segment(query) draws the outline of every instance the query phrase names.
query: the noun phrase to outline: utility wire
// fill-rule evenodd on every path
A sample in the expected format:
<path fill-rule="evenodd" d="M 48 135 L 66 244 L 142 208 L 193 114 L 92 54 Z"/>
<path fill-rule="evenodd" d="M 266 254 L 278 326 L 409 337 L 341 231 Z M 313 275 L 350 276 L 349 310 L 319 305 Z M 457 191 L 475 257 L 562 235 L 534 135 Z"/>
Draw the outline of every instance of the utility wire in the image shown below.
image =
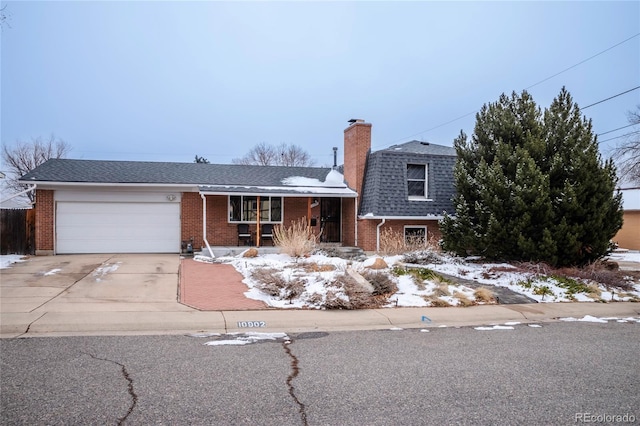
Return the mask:
<path fill-rule="evenodd" d="M 636 34 L 608 48 L 582 61 L 563 70 L 534 84 L 527 87 L 527 89 L 534 87 L 546 81 L 559 75 L 576 67 L 596 57 L 601 55 L 614 48 L 640 35 L 640 33 L 636 33 Z"/>
<path fill-rule="evenodd" d="M 628 133 L 614 137 L 603 140 L 599 140 L 598 143 L 599 144 L 616 139 L 618 139 L 624 137 L 629 136 L 640 133 L 640 130 L 636 131 Z"/>
<path fill-rule="evenodd" d="M 604 102 L 622 95 L 638 89 L 640 88 L 640 86 L 637 86 L 633 88 L 610 97 L 597 102 L 591 104 L 581 108 L 581 110 L 583 110 L 595 105 L 599 104 Z"/>
<path fill-rule="evenodd" d="M 549 80 L 584 63 L 591 60 L 635 38 L 640 36 L 640 33 L 637 33 L 632 36 L 604 50 L 599 52 L 592 56 L 548 77 L 533 84 L 525 88 L 525 90 L 529 89 Z M 452 123 L 476 113 L 480 110 L 476 108 L 476 110 L 460 116 L 444 123 L 436 126 L 396 140 L 387 145 L 391 145 L 397 142 L 434 130 Z M 585 109 L 598 103 L 603 102 L 609 99 L 605 99 L 594 104 L 588 106 L 580 109 Z M 623 93 L 613 96 L 612 98 L 628 92 L 628 91 Z M 638 89 L 637 88 L 628 90 L 630 91 Z"/>
<path fill-rule="evenodd" d="M 607 134 L 626 128 L 636 125 L 637 125 L 637 123 L 633 123 L 622 127 L 601 133 L 597 134 L 597 136 L 601 136 Z"/>

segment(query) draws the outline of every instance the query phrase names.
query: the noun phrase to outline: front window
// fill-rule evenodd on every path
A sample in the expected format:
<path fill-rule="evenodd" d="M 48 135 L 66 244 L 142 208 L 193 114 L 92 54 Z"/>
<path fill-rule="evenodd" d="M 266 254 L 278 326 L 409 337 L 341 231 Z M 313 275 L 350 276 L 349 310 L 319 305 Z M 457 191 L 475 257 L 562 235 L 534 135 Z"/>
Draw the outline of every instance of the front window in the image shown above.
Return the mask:
<path fill-rule="evenodd" d="M 411 198 L 427 198 L 427 166 L 423 164 L 418 165 L 414 164 L 407 164 L 407 180 L 408 196 Z"/>
<path fill-rule="evenodd" d="M 424 246 L 426 243 L 427 230 L 426 226 L 405 226 L 404 229 L 405 244 L 411 247 Z"/>
<path fill-rule="evenodd" d="M 260 205 L 258 209 L 258 196 L 229 196 L 229 222 L 247 222 L 256 223 L 259 215 L 261 222 L 281 222 L 282 218 L 282 197 L 260 197 Z"/>

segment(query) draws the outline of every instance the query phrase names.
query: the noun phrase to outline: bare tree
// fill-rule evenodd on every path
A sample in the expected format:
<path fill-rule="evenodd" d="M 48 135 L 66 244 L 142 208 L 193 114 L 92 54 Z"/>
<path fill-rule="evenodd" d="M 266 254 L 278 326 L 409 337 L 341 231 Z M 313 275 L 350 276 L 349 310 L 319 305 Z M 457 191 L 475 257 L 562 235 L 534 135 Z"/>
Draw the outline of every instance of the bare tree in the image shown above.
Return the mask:
<path fill-rule="evenodd" d="M 48 140 L 44 140 L 40 137 L 34 138 L 27 142 L 23 141 L 18 141 L 12 146 L 3 145 L 2 150 L 2 158 L 4 163 L 4 167 L 8 173 L 7 180 L 7 186 L 13 190 L 20 191 L 26 189 L 26 185 L 18 183 L 18 179 L 41 164 L 52 158 L 61 158 L 67 155 L 71 148 L 69 144 L 62 140 L 57 138 L 52 134 Z M 35 194 L 31 192 L 27 194 L 32 203 L 34 200 Z"/>
<path fill-rule="evenodd" d="M 11 27 L 8 23 L 8 19 L 9 20 L 11 16 L 7 11 L 7 5 L 5 5 L 0 8 L 0 29 L 4 29 L 5 24 L 8 28 L 12 28 Z"/>
<path fill-rule="evenodd" d="M 623 180 L 640 183 L 640 127 L 634 127 L 634 131 L 627 134 L 627 138 L 615 148 L 614 155 L 618 162 L 620 169 L 620 174 Z M 640 126 L 640 103 L 634 111 L 628 111 L 628 120 L 630 124 Z"/>
<path fill-rule="evenodd" d="M 312 166 L 316 163 L 307 152 L 297 145 L 289 145 L 284 143 L 277 146 L 270 145 L 263 142 L 257 145 L 241 158 L 232 159 L 233 164 L 254 165 L 268 165 L 287 166 L 291 167 L 296 166 Z"/>

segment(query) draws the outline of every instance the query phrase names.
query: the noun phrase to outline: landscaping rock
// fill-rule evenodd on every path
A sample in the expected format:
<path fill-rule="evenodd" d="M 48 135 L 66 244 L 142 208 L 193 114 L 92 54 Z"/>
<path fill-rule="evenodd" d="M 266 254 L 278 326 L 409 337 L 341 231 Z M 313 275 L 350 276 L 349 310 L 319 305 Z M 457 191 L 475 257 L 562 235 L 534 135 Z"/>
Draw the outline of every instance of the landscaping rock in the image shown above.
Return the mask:
<path fill-rule="evenodd" d="M 367 268 L 377 270 L 384 269 L 388 268 L 388 264 L 381 258 L 376 258 L 373 264 L 367 266 Z"/>
<path fill-rule="evenodd" d="M 249 249 L 245 251 L 242 255 L 242 257 L 249 258 L 253 258 L 258 256 L 258 250 L 255 248 L 249 248 Z"/>

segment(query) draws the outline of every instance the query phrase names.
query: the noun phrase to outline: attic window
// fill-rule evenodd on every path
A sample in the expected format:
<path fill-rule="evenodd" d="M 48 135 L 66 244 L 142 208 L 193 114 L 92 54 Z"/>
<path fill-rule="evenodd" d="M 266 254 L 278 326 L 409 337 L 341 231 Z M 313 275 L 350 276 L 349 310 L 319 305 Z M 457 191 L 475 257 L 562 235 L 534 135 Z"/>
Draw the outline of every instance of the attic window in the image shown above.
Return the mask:
<path fill-rule="evenodd" d="M 407 164 L 407 186 L 409 199 L 425 199 L 427 196 L 427 165 L 423 164 Z"/>

